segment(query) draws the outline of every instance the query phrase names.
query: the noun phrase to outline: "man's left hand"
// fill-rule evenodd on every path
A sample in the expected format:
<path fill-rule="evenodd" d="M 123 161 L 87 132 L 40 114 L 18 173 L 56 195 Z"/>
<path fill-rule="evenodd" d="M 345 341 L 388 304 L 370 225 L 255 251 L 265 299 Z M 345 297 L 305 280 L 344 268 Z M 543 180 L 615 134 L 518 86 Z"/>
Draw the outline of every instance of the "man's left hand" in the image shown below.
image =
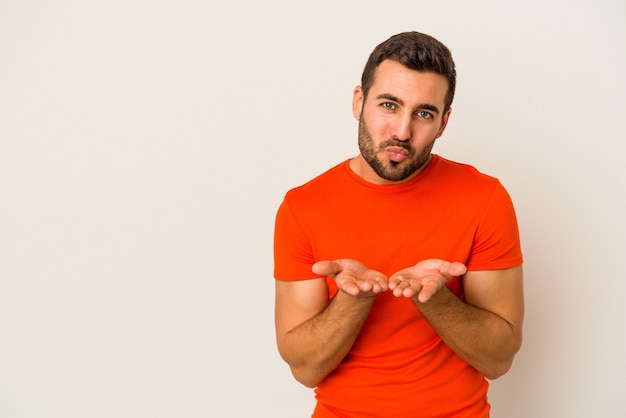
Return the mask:
<path fill-rule="evenodd" d="M 399 297 L 403 296 L 411 298 L 416 297 L 419 302 L 424 303 L 428 301 L 433 295 L 441 289 L 450 278 L 464 274 L 467 270 L 466 266 L 459 262 L 451 262 L 439 259 L 429 259 L 421 261 L 412 267 L 406 268 L 395 273 L 389 278 L 388 285 L 394 296 Z"/>

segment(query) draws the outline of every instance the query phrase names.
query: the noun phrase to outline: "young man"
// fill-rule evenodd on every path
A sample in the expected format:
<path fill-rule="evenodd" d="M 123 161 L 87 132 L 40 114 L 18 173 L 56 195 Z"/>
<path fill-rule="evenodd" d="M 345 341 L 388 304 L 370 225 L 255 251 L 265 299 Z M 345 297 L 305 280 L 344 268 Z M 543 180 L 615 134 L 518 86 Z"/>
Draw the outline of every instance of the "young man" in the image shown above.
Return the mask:
<path fill-rule="evenodd" d="M 317 402 L 313 417 L 489 417 L 488 382 L 507 372 L 521 344 L 523 313 L 522 257 L 516 218 L 510 198 L 499 181 L 470 167 L 430 153 L 436 139 L 443 134 L 451 112 L 456 74 L 450 51 L 436 39 L 424 34 L 414 32 L 397 34 L 375 48 L 364 69 L 361 86 L 355 87 L 352 108 L 359 125 L 359 155 L 338 165 L 304 185 L 289 191 L 278 211 L 275 226 L 276 329 L 278 349 L 299 382 L 315 389 Z"/>

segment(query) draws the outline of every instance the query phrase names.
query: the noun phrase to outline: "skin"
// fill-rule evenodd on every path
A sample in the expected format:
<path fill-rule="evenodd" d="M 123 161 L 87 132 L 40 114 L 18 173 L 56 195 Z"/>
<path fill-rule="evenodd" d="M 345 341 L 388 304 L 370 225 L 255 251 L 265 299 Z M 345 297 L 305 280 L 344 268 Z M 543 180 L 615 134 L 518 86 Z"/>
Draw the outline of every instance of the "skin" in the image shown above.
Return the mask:
<path fill-rule="evenodd" d="M 443 113 L 445 96 L 447 91 L 447 80 L 443 76 L 433 73 L 421 73 L 407 68 L 395 61 L 387 60 L 380 64 L 366 101 L 361 87 L 357 86 L 354 91 L 352 109 L 354 117 L 359 121 L 359 146 L 361 153 L 350 162 L 350 166 L 354 172 L 368 182 L 381 185 L 405 182 L 418 175 L 431 159 L 430 152 L 436 139 L 443 134 L 452 110 Z M 409 153 L 405 160 L 398 162 L 389 155 L 395 151 Z"/>
<path fill-rule="evenodd" d="M 340 364 L 356 340 L 377 296 L 385 292 L 392 292 L 394 296 L 410 298 L 445 343 L 462 358 L 491 380 L 507 372 L 522 342 L 523 301 L 522 266 L 502 270 L 482 271 L 468 271 L 463 264 L 444 260 L 422 260 L 387 277 L 356 260 L 342 259 L 320 261 L 313 265 L 312 272 L 319 277 L 301 281 L 276 281 L 275 316 L 277 343 L 280 354 L 289 365 L 295 378 L 306 386 L 315 387 Z M 350 168 L 366 181 L 381 185 L 405 182 L 417 176 L 431 160 L 430 152 L 435 141 L 444 131 L 450 115 L 450 110 L 443 113 L 447 82 L 443 76 L 433 73 L 410 70 L 397 62 L 386 60 L 381 63 L 367 97 L 358 85 L 354 91 L 352 111 L 359 124 L 359 146 L 362 153 L 350 161 Z M 461 300 L 444 285 L 448 279 L 462 275 L 466 301 Z M 330 300 L 324 276 L 333 277 L 339 289 L 335 297 Z"/>

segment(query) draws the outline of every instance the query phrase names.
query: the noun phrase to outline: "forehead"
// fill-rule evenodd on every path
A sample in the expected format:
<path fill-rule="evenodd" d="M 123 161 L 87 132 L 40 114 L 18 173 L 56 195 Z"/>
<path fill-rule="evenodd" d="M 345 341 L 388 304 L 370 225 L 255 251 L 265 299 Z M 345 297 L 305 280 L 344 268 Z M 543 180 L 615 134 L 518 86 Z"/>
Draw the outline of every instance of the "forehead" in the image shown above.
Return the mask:
<path fill-rule="evenodd" d="M 375 97 L 381 94 L 390 94 L 403 100 L 408 101 L 417 101 L 423 103 L 431 103 L 443 107 L 448 88 L 448 81 L 443 75 L 428 71 L 425 72 L 413 70 L 394 60 L 384 60 L 377 68 L 368 95 Z"/>

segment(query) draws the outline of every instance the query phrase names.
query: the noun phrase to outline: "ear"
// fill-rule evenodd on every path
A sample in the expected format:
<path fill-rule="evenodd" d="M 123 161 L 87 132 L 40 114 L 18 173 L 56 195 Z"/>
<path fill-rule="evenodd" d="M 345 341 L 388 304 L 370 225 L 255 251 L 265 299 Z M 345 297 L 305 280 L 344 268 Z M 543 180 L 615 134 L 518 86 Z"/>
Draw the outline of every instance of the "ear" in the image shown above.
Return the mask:
<path fill-rule="evenodd" d="M 364 100 L 362 86 L 356 86 L 353 92 L 352 109 L 353 115 L 356 120 L 360 120 Z"/>
<path fill-rule="evenodd" d="M 443 115 L 441 125 L 439 130 L 435 138 L 438 138 L 442 136 L 445 129 L 447 125 L 452 109 L 450 107 L 447 112 Z"/>

